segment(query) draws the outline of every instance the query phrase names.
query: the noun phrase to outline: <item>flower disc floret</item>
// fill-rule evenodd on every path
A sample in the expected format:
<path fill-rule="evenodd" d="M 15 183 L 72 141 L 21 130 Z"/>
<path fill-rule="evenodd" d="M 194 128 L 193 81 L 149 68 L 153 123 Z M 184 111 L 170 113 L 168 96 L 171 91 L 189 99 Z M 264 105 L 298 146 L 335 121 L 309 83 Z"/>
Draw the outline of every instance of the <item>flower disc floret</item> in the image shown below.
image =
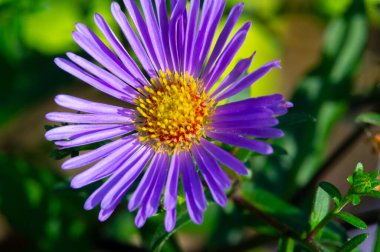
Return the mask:
<path fill-rule="evenodd" d="M 200 138 L 204 136 L 205 125 L 208 123 L 208 117 L 214 112 L 214 102 L 207 94 L 200 80 L 194 78 L 187 73 L 183 74 L 173 73 L 168 70 L 166 72 L 160 71 L 159 77 L 151 80 L 152 87 L 145 86 L 143 90 L 138 90 L 144 95 L 136 101 L 138 114 L 136 120 L 138 124 L 136 128 L 139 132 L 141 141 L 149 143 L 157 151 L 165 151 L 170 153 L 175 150 L 189 150 L 193 143 L 199 143 Z"/>

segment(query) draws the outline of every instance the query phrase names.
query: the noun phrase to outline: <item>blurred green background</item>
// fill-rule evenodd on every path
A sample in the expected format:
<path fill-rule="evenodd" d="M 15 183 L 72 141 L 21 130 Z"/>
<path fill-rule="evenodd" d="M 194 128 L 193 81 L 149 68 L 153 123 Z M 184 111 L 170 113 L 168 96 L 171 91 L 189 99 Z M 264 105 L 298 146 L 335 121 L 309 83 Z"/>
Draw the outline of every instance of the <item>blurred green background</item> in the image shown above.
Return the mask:
<path fill-rule="evenodd" d="M 282 59 L 283 71 L 274 70 L 248 90 L 234 99 L 281 92 L 294 102 L 296 107 L 280 124 L 287 133 L 285 138 L 274 143 L 279 149 L 273 157 L 261 157 L 239 150 L 232 150 L 252 168 L 252 175 L 246 180 L 252 181 L 256 187 L 285 201 L 292 202 L 307 213 L 313 193 L 309 186 L 321 179 L 332 181 L 344 191 L 347 187 L 344 179 L 351 173 L 357 161 L 361 161 L 370 169 L 377 169 L 378 156 L 372 152 L 367 133 L 358 132 L 353 118 L 362 111 L 379 110 L 380 52 L 380 0 L 268 0 L 244 1 L 228 0 L 226 9 L 230 10 L 236 2 L 245 2 L 245 9 L 241 22 L 252 19 L 253 25 L 244 46 L 235 60 L 246 57 L 258 51 L 251 70 L 271 60 Z M 0 101 L 0 251 L 149 251 L 152 243 L 156 242 L 162 219 L 161 215 L 153 217 L 141 231 L 134 226 L 134 214 L 128 213 L 125 204 L 105 224 L 97 221 L 97 210 L 86 212 L 82 206 L 87 195 L 96 185 L 80 190 L 71 190 L 67 184 L 72 173 L 59 171 L 62 161 L 56 161 L 49 155 L 54 149 L 53 144 L 44 140 L 44 125 L 49 124 L 44 118 L 45 113 L 59 109 L 52 100 L 56 94 L 64 93 L 98 101 L 117 102 L 57 69 L 52 60 L 70 51 L 83 54 L 70 38 L 76 22 L 85 23 L 97 32 L 92 15 L 97 12 L 103 15 L 119 36 L 120 34 L 110 13 L 110 0 L 0 0 L 0 74 L 1 78 Z M 269 251 L 275 249 L 275 232 L 256 219 L 231 204 L 225 210 L 211 204 L 206 213 L 204 225 L 185 224 L 175 235 L 170 237 L 163 247 L 165 251 L 255 251 Z M 367 202 L 354 211 L 370 216 L 378 212 L 380 202 Z M 326 163 L 339 148 L 343 148 L 344 154 L 332 163 Z M 293 200 L 305 187 L 310 194 L 301 194 L 301 199 Z M 370 134 L 375 134 L 377 129 L 369 129 Z"/>

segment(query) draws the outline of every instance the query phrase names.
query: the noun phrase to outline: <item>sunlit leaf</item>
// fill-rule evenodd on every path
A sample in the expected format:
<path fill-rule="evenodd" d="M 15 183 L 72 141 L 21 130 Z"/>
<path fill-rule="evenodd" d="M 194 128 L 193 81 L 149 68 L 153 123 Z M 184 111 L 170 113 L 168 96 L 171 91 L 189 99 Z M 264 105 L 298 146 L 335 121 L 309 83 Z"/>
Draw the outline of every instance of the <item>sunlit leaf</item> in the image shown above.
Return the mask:
<path fill-rule="evenodd" d="M 366 223 L 359 218 L 349 213 L 345 212 L 340 212 L 336 214 L 336 218 L 337 217 L 342 220 L 360 229 L 366 229 L 367 227 Z"/>
<path fill-rule="evenodd" d="M 380 126 L 380 114 L 374 113 L 366 113 L 359 115 L 356 119 L 356 121 L 359 123 L 365 123 L 373 125 Z"/>
<path fill-rule="evenodd" d="M 330 199 L 329 195 L 325 190 L 320 187 L 318 187 L 314 200 L 312 213 L 311 214 L 309 223 L 310 225 L 310 229 L 313 230 L 321 221 L 328 213 L 330 208 Z"/>

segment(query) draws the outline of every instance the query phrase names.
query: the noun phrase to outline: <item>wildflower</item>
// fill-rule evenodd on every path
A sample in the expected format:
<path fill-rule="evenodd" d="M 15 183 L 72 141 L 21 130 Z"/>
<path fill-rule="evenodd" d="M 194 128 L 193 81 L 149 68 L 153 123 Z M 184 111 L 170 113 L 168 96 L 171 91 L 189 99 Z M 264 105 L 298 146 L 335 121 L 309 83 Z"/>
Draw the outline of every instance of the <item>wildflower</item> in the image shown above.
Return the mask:
<path fill-rule="evenodd" d="M 175 228 L 179 181 L 182 177 L 184 197 L 191 220 L 198 224 L 202 223 L 206 204 L 202 178 L 209 189 L 214 201 L 223 207 L 227 200 L 224 190 L 229 188 L 231 183 L 221 164 L 240 174 L 246 174 L 247 170 L 243 163 L 214 143 L 216 141 L 248 149 L 265 155 L 273 152 L 271 146 L 264 142 L 249 137 L 274 138 L 283 136 L 283 132 L 273 127 L 279 123 L 275 116 L 285 114 L 292 104 L 283 100 L 283 96 L 276 94 L 220 105 L 220 102 L 247 88 L 273 68 L 279 68 L 279 61 L 273 61 L 246 75 L 254 55 L 248 58 L 240 60 L 230 73 L 213 89 L 243 43 L 251 25 L 248 21 L 228 40 L 244 6 L 240 3 L 232 9 L 222 31 L 212 49 L 212 42 L 225 6 L 225 1 L 205 0 L 201 10 L 199 0 L 192 1 L 187 11 L 185 0 L 172 1 L 170 16 L 165 1 L 157 0 L 155 8 L 151 1 L 140 1 L 142 12 L 133 0 L 125 0 L 129 20 L 116 2 L 111 5 L 112 13 L 139 62 L 135 61 L 100 15 L 95 15 L 96 24 L 105 37 L 113 51 L 108 47 L 85 25 L 77 24 L 73 35 L 74 41 L 103 67 L 72 53 L 67 54 L 68 59 L 58 58 L 54 61 L 59 67 L 97 89 L 127 103 L 126 108 L 94 102 L 66 95 L 59 95 L 54 99 L 58 105 L 81 113 L 53 112 L 46 115 L 48 120 L 69 124 L 48 131 L 45 136 L 61 148 L 70 148 L 113 139 L 113 141 L 98 148 L 63 162 L 62 169 L 74 169 L 92 164 L 92 166 L 74 177 L 71 182 L 72 188 L 79 188 L 102 179 L 108 178 L 87 200 L 84 207 L 88 210 L 100 205 L 99 220 L 104 221 L 110 216 L 136 180 L 142 177 L 127 204 L 130 211 L 138 210 L 135 220 L 136 225 L 140 227 L 157 212 L 164 190 L 163 205 L 166 211 L 165 225 L 168 232 Z"/>

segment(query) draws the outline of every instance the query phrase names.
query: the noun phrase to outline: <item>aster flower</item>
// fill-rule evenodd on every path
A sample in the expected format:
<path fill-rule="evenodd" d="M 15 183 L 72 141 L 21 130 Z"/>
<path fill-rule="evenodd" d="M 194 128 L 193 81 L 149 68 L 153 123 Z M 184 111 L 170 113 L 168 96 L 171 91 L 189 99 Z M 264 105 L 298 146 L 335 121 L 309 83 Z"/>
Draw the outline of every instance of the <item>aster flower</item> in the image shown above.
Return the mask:
<path fill-rule="evenodd" d="M 139 228 L 157 212 L 163 194 L 163 206 L 166 211 L 165 225 L 168 232 L 175 228 L 178 190 L 180 177 L 189 216 L 194 223 L 201 224 L 207 204 L 203 186 L 208 187 L 215 202 L 224 207 L 227 201 L 224 190 L 229 188 L 231 183 L 222 165 L 242 175 L 247 174 L 247 169 L 242 162 L 217 145 L 214 141 L 248 149 L 264 155 L 272 153 L 271 145 L 253 138 L 274 138 L 283 136 L 283 132 L 273 127 L 279 123 L 275 117 L 286 113 L 291 104 L 278 94 L 253 98 L 221 105 L 220 102 L 249 87 L 273 68 L 279 68 L 279 61 L 273 61 L 246 75 L 254 56 L 240 60 L 226 78 L 219 80 L 243 43 L 252 23 L 246 22 L 236 33 L 231 34 L 243 9 L 243 4 L 238 4 L 232 8 L 214 47 L 212 43 L 225 7 L 225 0 L 205 0 L 201 9 L 199 0 L 191 1 L 190 8 L 186 9 L 187 0 L 171 1 L 169 11 L 165 0 L 155 0 L 155 7 L 150 0 L 140 0 L 141 11 L 134 0 L 124 0 L 129 19 L 116 2 L 111 5 L 112 13 L 132 50 L 128 52 L 103 18 L 96 13 L 95 22 L 111 48 L 107 47 L 97 35 L 83 24 L 77 24 L 73 36 L 75 42 L 97 61 L 99 65 L 72 53 L 67 53 L 68 59 L 58 58 L 54 62 L 62 69 L 97 89 L 126 103 L 125 108 L 86 100 L 67 95 L 59 95 L 55 98 L 56 104 L 77 112 L 53 112 L 46 115 L 48 120 L 66 124 L 48 131 L 45 136 L 61 148 L 71 148 L 112 139 L 112 142 L 68 160 L 61 167 L 66 170 L 92 165 L 87 169 L 75 176 L 70 183 L 73 188 L 79 188 L 107 177 L 103 184 L 89 196 L 84 206 L 87 211 L 100 205 L 99 220 L 104 221 L 109 217 L 134 183 L 140 180 L 127 205 L 130 211 L 138 209 L 135 222 Z M 133 59 L 129 52 L 134 52 L 137 60 Z"/>

